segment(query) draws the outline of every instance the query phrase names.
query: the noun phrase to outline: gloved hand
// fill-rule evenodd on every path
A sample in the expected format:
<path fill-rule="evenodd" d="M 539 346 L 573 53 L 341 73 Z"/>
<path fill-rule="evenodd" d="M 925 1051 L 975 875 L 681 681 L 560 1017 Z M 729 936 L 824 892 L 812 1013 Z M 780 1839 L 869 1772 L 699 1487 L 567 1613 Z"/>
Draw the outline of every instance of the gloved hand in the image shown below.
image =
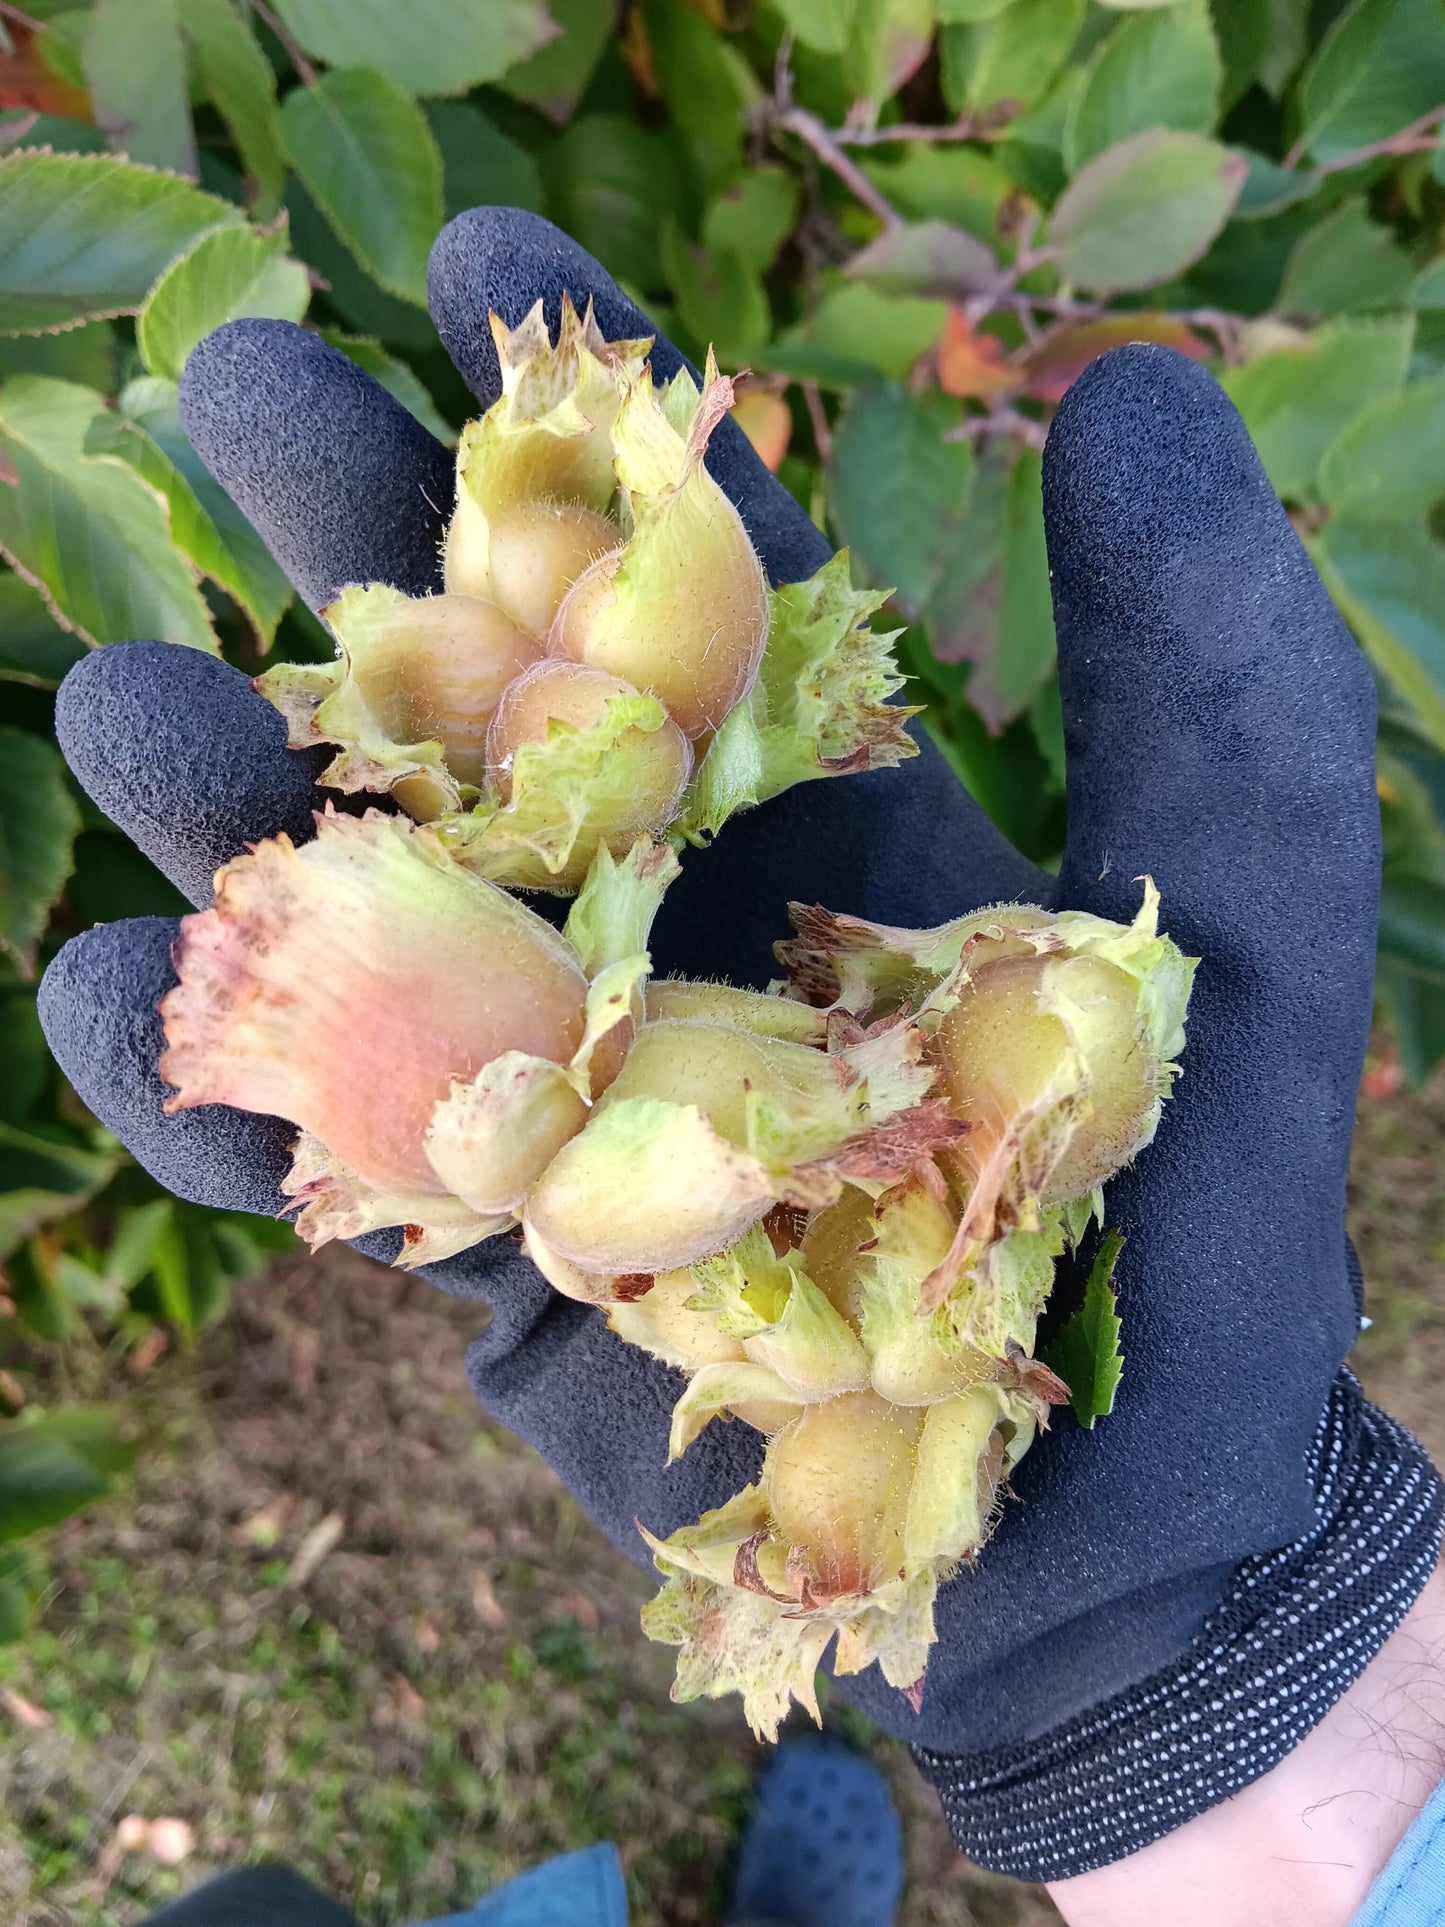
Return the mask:
<path fill-rule="evenodd" d="M 657 970 L 765 982 L 790 897 L 896 924 L 926 926 L 1009 897 L 1131 918 L 1144 872 L 1158 881 L 1168 933 L 1200 958 L 1182 1080 L 1153 1147 L 1110 1187 L 1107 1216 L 1128 1234 L 1119 1272 L 1127 1367 L 1114 1415 L 1086 1433 L 1065 1413 L 1014 1474 L 1015 1496 L 977 1567 L 944 1588 L 921 1714 L 870 1671 L 848 1689 L 872 1716 L 919 1747 L 966 1851 L 997 1870 L 1054 1879 L 1120 1858 L 1267 1770 L 1360 1672 L 1424 1583 L 1439 1539 L 1440 1486 L 1412 1440 L 1364 1402 L 1341 1366 L 1358 1326 L 1344 1230 L 1345 1161 L 1370 1009 L 1378 856 L 1371 678 L 1274 498 L 1236 413 L 1207 374 L 1166 350 L 1136 345 L 1096 361 L 1065 398 L 1050 435 L 1043 473 L 1068 749 L 1068 845 L 1057 881 L 1011 850 L 929 747 L 903 768 L 799 789 L 730 825 L 715 850 L 690 854 L 654 931 Z M 287 324 L 245 320 L 216 332 L 190 358 L 181 393 L 193 443 L 314 607 L 351 581 L 382 579 L 413 595 L 438 586 L 438 543 L 452 498 L 451 457 L 385 393 L 319 338 Z M 495 1317 L 467 1361 L 485 1408 L 542 1451 L 614 1541 L 642 1559 L 635 1518 L 664 1535 L 755 1477 L 763 1440 L 741 1424 L 710 1427 L 675 1468 L 663 1467 L 678 1376 L 610 1335 L 600 1313 L 552 1293 L 508 1240 L 493 1241 L 428 1273 L 443 1289 L 491 1301 Z M 322 753 L 288 753 L 280 720 L 237 671 L 199 654 L 142 642 L 100 650 L 72 670 L 58 699 L 60 741 L 86 791 L 200 905 L 215 867 L 264 834 L 309 835 Z M 275 1212 L 290 1126 L 217 1107 L 163 1115 L 156 1002 L 173 980 L 168 919 L 98 927 L 66 945 L 42 985 L 42 1015 L 53 1051 L 83 1098 L 159 1180 L 190 1200 Z M 498 392 L 488 310 L 514 325 L 540 295 L 554 329 L 564 288 L 613 338 L 649 332 L 646 321 L 591 258 L 535 216 L 484 208 L 451 223 L 432 252 L 430 298 L 439 334 L 483 406 Z M 726 421 L 707 456 L 778 582 L 808 575 L 827 557 L 825 541 Z M 670 376 L 680 356 L 659 340 L 653 365 Z"/>

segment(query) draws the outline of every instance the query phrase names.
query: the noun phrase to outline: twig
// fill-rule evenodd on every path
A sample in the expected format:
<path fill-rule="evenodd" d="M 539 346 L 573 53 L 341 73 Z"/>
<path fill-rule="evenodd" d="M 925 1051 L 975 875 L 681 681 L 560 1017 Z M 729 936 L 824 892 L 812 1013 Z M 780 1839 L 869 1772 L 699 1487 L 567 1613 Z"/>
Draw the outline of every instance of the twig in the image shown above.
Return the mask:
<path fill-rule="evenodd" d="M 951 442 L 971 442 L 1011 436 L 1039 451 L 1043 448 L 1047 433 L 1046 425 L 1005 404 L 991 409 L 988 413 L 966 417 L 957 428 L 948 431 L 942 439 Z"/>
<path fill-rule="evenodd" d="M 966 114 L 959 121 L 942 127 L 916 123 L 897 123 L 875 128 L 829 130 L 838 145 L 848 147 L 869 147 L 893 143 L 909 142 L 940 144 L 976 140 L 984 142 L 998 141 L 1006 136 L 1008 123 L 1001 121 L 992 125 Z"/>
<path fill-rule="evenodd" d="M 902 217 L 843 150 L 835 136 L 815 114 L 795 106 L 788 106 L 773 114 L 772 123 L 777 129 L 795 134 L 850 190 L 858 201 L 877 217 L 888 229 L 903 225 Z"/>
<path fill-rule="evenodd" d="M 1431 150 L 1437 143 L 1433 140 L 1421 140 L 1422 136 L 1445 120 L 1445 103 L 1431 110 L 1392 135 L 1318 164 L 1312 171 L 1316 179 L 1356 167 L 1376 158 Z M 1296 170 L 1308 149 L 1308 136 L 1298 140 L 1285 156 L 1282 165 L 1286 170 Z"/>
<path fill-rule="evenodd" d="M 318 80 L 318 74 L 297 42 L 270 6 L 266 0 L 249 0 L 250 5 L 279 41 L 303 84 L 309 88 L 316 87 Z"/>
<path fill-rule="evenodd" d="M 28 29 L 32 32 L 45 32 L 47 23 L 29 14 L 7 0 L 0 0 L 0 16 Z"/>
<path fill-rule="evenodd" d="M 810 380 L 801 380 L 800 386 L 809 415 L 820 459 L 825 466 L 832 460 L 832 437 L 817 382 Z"/>

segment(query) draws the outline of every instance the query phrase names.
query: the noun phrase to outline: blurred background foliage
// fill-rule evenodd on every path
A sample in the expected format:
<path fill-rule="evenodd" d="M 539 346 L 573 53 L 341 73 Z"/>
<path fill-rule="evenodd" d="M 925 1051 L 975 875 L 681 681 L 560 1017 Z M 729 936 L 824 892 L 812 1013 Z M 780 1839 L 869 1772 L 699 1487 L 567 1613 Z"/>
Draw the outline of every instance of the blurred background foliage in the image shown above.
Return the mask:
<path fill-rule="evenodd" d="M 761 455 L 871 581 L 891 585 L 926 722 L 960 776 L 1019 846 L 1047 864 L 1063 842 L 1063 748 L 1040 500 L 1040 449 L 1052 408 L 1092 356 L 1128 339 L 1166 342 L 1219 372 L 1380 683 L 1379 789 L 1387 839 L 1378 985 L 1406 1073 L 1418 1080 L 1445 1051 L 1445 11 L 1436 0 L 563 0 L 30 0 L 0 6 L 0 1096 L 0 1330 L 154 1353 L 215 1318 L 231 1280 L 293 1243 L 290 1230 L 165 1198 L 83 1109 L 48 1060 L 35 1017 L 35 978 L 63 938 L 97 920 L 182 910 L 178 894 L 79 793 L 53 744 L 53 694 L 67 667 L 87 649 L 139 635 L 224 654 L 239 665 L 329 654 L 327 639 L 183 437 L 175 383 L 195 341 L 235 315 L 279 316 L 321 331 L 449 441 L 472 408 L 425 312 L 425 259 L 444 219 L 486 201 L 543 212 L 579 239 L 686 350 L 754 371 L 737 411 Z M 25 1540 L 96 1495 L 127 1460 L 125 1428 L 103 1409 L 28 1410 L 20 1378 L 0 1374 L 0 1637 L 14 1637 L 43 1573 Z"/>

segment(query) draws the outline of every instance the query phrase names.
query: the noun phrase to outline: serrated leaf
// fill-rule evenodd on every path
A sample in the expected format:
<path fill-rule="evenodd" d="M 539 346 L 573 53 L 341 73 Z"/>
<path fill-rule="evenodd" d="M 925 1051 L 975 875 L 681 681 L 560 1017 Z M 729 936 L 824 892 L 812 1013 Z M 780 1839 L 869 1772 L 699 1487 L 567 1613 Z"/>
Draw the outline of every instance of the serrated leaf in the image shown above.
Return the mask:
<path fill-rule="evenodd" d="M 180 24 L 191 49 L 200 83 L 229 129 L 242 160 L 257 189 L 252 214 L 258 219 L 269 220 L 279 207 L 285 188 L 287 167 L 281 144 L 275 73 L 250 28 L 248 12 L 239 11 L 234 0 L 179 0 Z"/>
<path fill-rule="evenodd" d="M 660 256 L 683 323 L 699 345 L 712 345 L 725 365 L 737 366 L 765 341 L 771 329 L 771 310 L 757 272 L 735 254 L 688 242 L 675 222 L 667 221 L 660 232 Z"/>
<path fill-rule="evenodd" d="M 1077 174 L 1053 210 L 1049 237 L 1062 278 L 1101 295 L 1170 281 L 1203 255 L 1226 221 L 1238 197 L 1247 169 L 1242 157 L 1199 134 L 1153 128 L 1118 143 L 1091 161 Z"/>
<path fill-rule="evenodd" d="M 141 377 L 127 386 L 120 399 L 120 417 L 146 439 L 143 446 L 122 435 L 117 450 L 165 495 L 171 511 L 173 541 L 198 569 L 234 598 L 254 626 L 260 648 L 268 649 L 293 594 L 291 584 L 254 528 L 198 457 L 181 425 L 176 384 L 159 377 Z"/>
<path fill-rule="evenodd" d="M 890 227 L 851 258 L 844 269 L 851 279 L 860 280 L 885 293 L 959 299 L 997 287 L 1001 278 L 999 264 L 989 248 L 966 230 L 945 221 L 929 220 Z"/>
<path fill-rule="evenodd" d="M 187 87 L 186 57 L 177 14 L 177 0 L 96 0 L 86 26 L 83 45 L 83 65 L 96 122 L 104 129 L 113 147 L 134 161 L 195 177 L 196 153 Z"/>
<path fill-rule="evenodd" d="M 1334 159 L 1391 136 L 1445 100 L 1445 32 L 1436 0 L 1356 0 L 1334 19 L 1298 82 L 1299 145 L 1317 160 Z"/>
<path fill-rule="evenodd" d="M 1057 1334 L 1052 1344 L 1042 1354 L 1043 1360 L 1069 1387 L 1071 1406 L 1081 1426 L 1091 1430 L 1096 1420 L 1111 1413 L 1125 1363 L 1119 1344 L 1121 1326 L 1111 1282 L 1124 1239 L 1117 1231 L 1105 1234 L 1089 1276 L 1083 1303 Z"/>
<path fill-rule="evenodd" d="M 961 416 L 955 403 L 935 393 L 912 394 L 896 383 L 861 389 L 849 402 L 835 437 L 829 473 L 829 507 L 841 539 L 872 581 L 892 585 L 903 608 L 915 615 L 926 602 L 960 539 L 973 485 L 974 459 L 970 444 L 944 440 Z"/>
<path fill-rule="evenodd" d="M 7 571 L 0 575 L 0 681 L 11 681 L 42 689 L 55 689 L 69 668 L 87 652 L 84 642 L 57 626 L 38 591 L 16 575 Z"/>
<path fill-rule="evenodd" d="M 1068 56 L 1085 18 L 1085 0 L 1014 0 L 1012 4 L 982 25 L 945 29 L 944 39 L 955 43 L 954 57 L 967 77 L 964 103 L 979 113 L 1011 101 L 1015 111 L 1039 101 Z"/>
<path fill-rule="evenodd" d="M 217 646 L 209 614 L 194 573 L 173 542 L 166 498 L 115 454 L 91 454 L 87 445 L 98 417 L 106 415 L 102 398 L 84 388 L 39 377 L 19 377 L 0 390 L 0 448 L 19 477 L 15 485 L 0 485 L 0 549 L 13 567 L 40 590 L 59 619 L 89 641 L 104 642 L 141 637 L 172 641 L 215 652 Z"/>
<path fill-rule="evenodd" d="M 373 69 L 386 74 L 396 86 L 414 95 L 461 94 L 484 82 L 494 81 L 553 39 L 558 31 L 542 0 L 409 0 L 402 6 L 395 0 L 275 0 L 276 10 L 306 51 L 340 70 Z"/>
<path fill-rule="evenodd" d="M 1174 4 L 1137 14 L 1117 25 L 1089 60 L 1083 85 L 1072 104 L 1065 130 L 1064 159 L 1071 173 L 1114 144 L 1155 126 L 1205 133 L 1212 129 L 1216 118 L 1223 68 L 1205 0 L 1179 0 Z"/>
<path fill-rule="evenodd" d="M 137 345 L 150 373 L 177 381 L 191 351 L 205 335 L 231 319 L 252 316 L 301 321 L 309 302 L 310 288 L 305 267 L 285 255 L 285 231 L 262 234 L 247 228 L 228 227 L 203 236 L 188 253 L 174 261 L 154 287 L 137 319 Z"/>
<path fill-rule="evenodd" d="M 825 381 L 829 365 L 837 369 L 837 386 L 855 386 L 863 369 L 898 379 L 907 374 L 919 357 L 936 343 L 947 321 L 948 307 L 943 301 L 900 295 L 888 296 L 861 283 L 831 287 L 806 321 L 787 333 L 783 347 L 813 351 Z M 786 357 L 775 349 L 769 354 L 769 365 L 793 372 Z M 797 367 L 797 373 L 813 372 L 805 367 Z"/>
<path fill-rule="evenodd" d="M 80 814 L 67 786 L 63 761 L 49 742 L 24 730 L 0 728 L 0 946 L 26 977 L 34 973 L 37 944 L 73 866 L 75 840 L 80 828 Z"/>
<path fill-rule="evenodd" d="M 367 67 L 328 72 L 313 86 L 294 89 L 280 109 L 283 135 L 297 173 L 341 240 L 379 285 L 402 299 L 425 306 L 427 257 L 444 215 L 442 162 L 422 110 L 391 80 Z"/>
<path fill-rule="evenodd" d="M 525 148 L 497 129 L 474 103 L 451 100 L 427 101 L 424 111 L 443 161 L 445 210 L 448 219 L 471 208 L 485 205 L 518 207 L 537 213 L 545 212 L 545 200 L 535 159 Z"/>
<path fill-rule="evenodd" d="M 1274 488 L 1289 500 L 1312 500 L 1316 495 L 1320 460 L 1332 441 L 1368 402 L 1400 393 L 1414 340 L 1412 316 L 1375 320 L 1342 320 L 1325 326 L 1300 347 L 1270 353 L 1222 376 L 1222 384 L 1245 421 Z"/>
<path fill-rule="evenodd" d="M 797 221 L 801 192 L 794 176 L 778 166 L 755 167 L 711 201 L 703 217 L 702 239 L 710 249 L 734 254 L 759 275 L 770 269 L 781 245 Z"/>
<path fill-rule="evenodd" d="M 1414 265 L 1386 226 L 1372 219 L 1364 198 L 1348 201 L 1304 233 L 1291 253 L 1273 308 L 1277 314 L 1309 320 L 1352 311 L 1390 309 L 1401 305 L 1414 273 Z"/>
<path fill-rule="evenodd" d="M 547 12 L 561 31 L 534 53 L 510 66 L 499 83 L 508 94 L 533 105 L 555 123 L 564 123 L 572 113 L 614 31 L 615 22 L 609 9 L 595 0 L 548 0 Z"/>
<path fill-rule="evenodd" d="M 1412 520 L 1428 511 L 1445 493 L 1445 377 L 1436 377 L 1370 403 L 1343 429 L 1326 450 L 1319 468 L 1319 492 L 1333 511 L 1349 515 L 1355 522 Z"/>
<path fill-rule="evenodd" d="M 1356 524 L 1339 515 L 1306 544 L 1328 589 L 1376 668 L 1408 703 L 1421 729 L 1435 747 L 1445 753 L 1445 552 L 1420 523 Z"/>
<path fill-rule="evenodd" d="M 241 210 L 182 181 L 110 156 L 21 152 L 0 159 L 0 332 L 41 332 L 86 320 L 136 312 L 164 267 L 209 229 L 242 221 Z"/>

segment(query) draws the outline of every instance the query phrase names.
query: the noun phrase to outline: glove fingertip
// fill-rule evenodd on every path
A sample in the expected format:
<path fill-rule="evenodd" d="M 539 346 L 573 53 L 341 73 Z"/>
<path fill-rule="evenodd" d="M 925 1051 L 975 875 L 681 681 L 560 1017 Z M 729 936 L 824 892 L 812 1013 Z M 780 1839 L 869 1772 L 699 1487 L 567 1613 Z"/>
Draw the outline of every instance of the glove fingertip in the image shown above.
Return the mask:
<path fill-rule="evenodd" d="M 319 797 L 314 785 L 329 752 L 287 749 L 285 722 L 241 672 L 218 658 L 170 643 L 137 641 L 108 645 L 85 656 L 67 673 L 56 698 L 56 730 L 66 761 L 89 796 L 194 904 L 209 904 L 215 871 L 253 842 L 284 830 L 299 842 L 310 838 Z"/>
<path fill-rule="evenodd" d="M 440 542 L 453 497 L 452 455 L 407 409 L 343 353 L 311 331 L 290 322 L 250 318 L 225 323 L 202 340 L 187 359 L 180 381 L 180 413 L 188 436 L 207 467 L 261 534 L 281 566 L 313 609 L 322 607 L 349 582 L 386 581 L 407 594 L 424 595 L 438 587 Z"/>
<path fill-rule="evenodd" d="M 163 1186 L 186 1201 L 271 1216 L 285 1204 L 280 1189 L 295 1128 L 285 1121 L 214 1104 L 167 1116 L 163 1106 L 169 1093 L 156 1068 L 165 1043 L 158 1002 L 176 980 L 170 954 L 177 927 L 175 919 L 151 917 L 98 926 L 69 940 L 48 966 L 38 990 L 38 1014 L 50 1052 L 85 1104 Z"/>
<path fill-rule="evenodd" d="M 452 219 L 433 244 L 428 271 L 429 303 L 443 344 L 482 406 L 489 407 L 500 393 L 500 371 L 488 319 L 494 311 L 509 327 L 516 327 L 540 298 L 549 329 L 556 335 L 564 291 L 580 309 L 591 301 L 600 331 L 608 341 L 654 335 L 651 363 L 657 380 L 669 380 L 686 366 L 696 380 L 698 372 L 586 250 L 543 217 L 516 208 L 476 207 Z M 726 417 L 715 428 L 707 451 L 707 469 L 737 508 L 770 577 L 776 584 L 806 579 L 829 559 L 830 543 L 784 486 L 766 469 L 737 423 Z"/>

